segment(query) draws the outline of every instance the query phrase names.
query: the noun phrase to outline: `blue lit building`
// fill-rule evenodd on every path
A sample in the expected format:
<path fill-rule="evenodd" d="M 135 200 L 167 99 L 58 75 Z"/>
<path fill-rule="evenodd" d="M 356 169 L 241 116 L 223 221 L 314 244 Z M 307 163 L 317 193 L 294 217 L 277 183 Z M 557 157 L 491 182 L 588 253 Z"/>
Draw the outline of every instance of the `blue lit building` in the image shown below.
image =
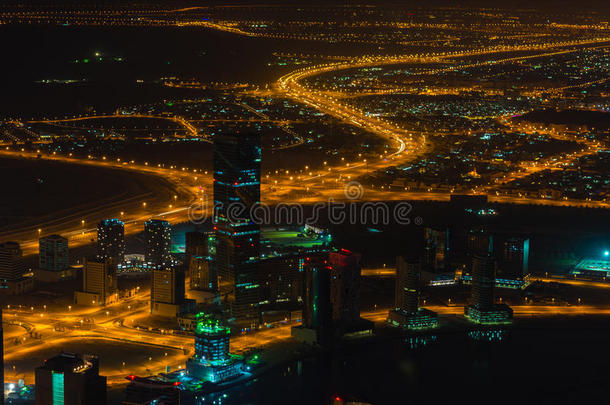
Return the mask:
<path fill-rule="evenodd" d="M 260 201 L 260 175 L 261 155 L 260 136 L 256 134 L 237 134 L 219 135 L 214 138 L 214 210 L 215 253 L 213 262 L 217 274 L 220 292 L 229 292 L 232 313 L 238 324 L 247 327 L 259 324 L 260 281 L 258 276 L 260 253 L 260 225 L 252 219 L 252 210 Z"/>
<path fill-rule="evenodd" d="M 197 325 L 195 329 L 195 352 L 194 356 L 188 359 L 186 367 L 189 375 L 194 378 L 215 383 L 219 383 L 226 380 L 239 377 L 242 373 L 243 361 L 240 357 L 230 355 L 230 338 L 231 332 L 229 328 L 222 325 L 219 320 L 215 319 L 208 315 L 201 313 L 196 316 Z"/>
<path fill-rule="evenodd" d="M 99 359 L 92 355 L 85 355 L 81 356 L 71 353 L 63 353 L 46 360 L 45 364 L 35 369 L 35 392 L 37 405 L 106 405 L 106 377 L 99 375 Z"/>

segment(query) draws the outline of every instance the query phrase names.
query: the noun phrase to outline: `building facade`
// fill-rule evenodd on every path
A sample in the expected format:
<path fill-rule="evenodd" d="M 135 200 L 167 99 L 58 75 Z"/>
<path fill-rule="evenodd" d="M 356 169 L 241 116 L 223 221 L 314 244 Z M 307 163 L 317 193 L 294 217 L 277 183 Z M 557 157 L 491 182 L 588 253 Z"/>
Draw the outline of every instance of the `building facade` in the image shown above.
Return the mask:
<path fill-rule="evenodd" d="M 238 323 L 246 326 L 259 324 L 260 282 L 258 276 L 260 252 L 260 225 L 252 218 L 253 208 L 260 203 L 260 173 L 261 155 L 260 136 L 255 134 L 234 134 L 216 136 L 214 140 L 214 209 L 215 252 L 213 263 L 217 271 L 220 292 L 229 292 L 232 313 Z"/>
<path fill-rule="evenodd" d="M 45 364 L 35 369 L 35 385 L 36 389 L 35 400 L 35 405 L 106 405 L 106 377 L 99 375 L 99 359 L 92 355 L 85 355 L 81 356 L 70 353 L 63 353 L 45 361 Z"/>
<path fill-rule="evenodd" d="M 99 259 L 85 259 L 82 276 L 82 291 L 75 291 L 75 303 L 78 305 L 105 305 L 114 302 L 118 299 L 117 282 L 117 265 L 110 259 Z"/>
<path fill-rule="evenodd" d="M 60 272 L 66 270 L 69 266 L 68 243 L 67 239 L 59 235 L 49 235 L 51 236 L 44 237 L 39 240 L 39 265 L 40 269 L 49 271 Z"/>
<path fill-rule="evenodd" d="M 108 259 L 112 260 L 117 264 L 121 264 L 124 260 L 125 251 L 124 232 L 124 224 L 121 220 L 115 219 L 107 219 L 101 221 L 98 225 L 98 256 L 102 259 Z"/>
<path fill-rule="evenodd" d="M 146 222 L 145 225 L 144 235 L 145 243 L 145 261 L 154 267 L 163 267 L 168 265 L 172 262 L 171 251 L 171 227 L 169 222 L 164 220 L 157 220 L 153 219 Z"/>

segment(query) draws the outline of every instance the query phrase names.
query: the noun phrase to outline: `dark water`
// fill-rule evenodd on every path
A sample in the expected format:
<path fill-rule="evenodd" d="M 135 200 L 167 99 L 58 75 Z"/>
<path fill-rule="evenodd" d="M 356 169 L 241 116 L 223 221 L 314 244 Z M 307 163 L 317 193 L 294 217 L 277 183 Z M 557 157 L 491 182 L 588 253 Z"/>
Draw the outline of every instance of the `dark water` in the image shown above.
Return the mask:
<path fill-rule="evenodd" d="M 413 348 L 413 342 L 397 340 L 375 344 L 358 345 L 336 352 L 302 361 L 300 372 L 296 362 L 282 367 L 245 386 L 238 387 L 225 392 L 226 397 L 220 398 L 224 404 L 329 404 L 335 396 L 350 400 L 358 400 L 377 405 L 382 404 L 573 404 L 604 403 L 610 390 L 606 382 L 610 374 L 607 365 L 607 343 L 610 333 L 601 323 L 592 329 L 589 322 L 571 321 L 546 321 L 545 326 L 537 325 L 535 329 L 522 329 L 502 332 L 500 341 L 474 341 L 464 332 L 438 335 L 426 345 Z M 207 404 L 219 399 L 211 397 L 200 403 Z"/>
<path fill-rule="evenodd" d="M 71 27 L 17 26 L 1 26 L 0 31 L 0 45 L 3 50 L 3 74 L 0 81 L 3 92 L 0 101 L 0 116 L 50 115 L 76 112 L 85 113 L 94 110 L 112 110 L 118 106 L 153 102 L 183 94 L 178 90 L 165 88 L 157 83 L 160 78 L 174 76 L 183 79 L 195 79 L 207 82 L 216 81 L 260 83 L 273 80 L 278 75 L 266 69 L 272 53 L 277 47 L 273 41 L 252 39 L 203 29 L 187 28 Z M 50 79 L 80 81 L 72 84 L 45 84 L 36 82 Z"/>

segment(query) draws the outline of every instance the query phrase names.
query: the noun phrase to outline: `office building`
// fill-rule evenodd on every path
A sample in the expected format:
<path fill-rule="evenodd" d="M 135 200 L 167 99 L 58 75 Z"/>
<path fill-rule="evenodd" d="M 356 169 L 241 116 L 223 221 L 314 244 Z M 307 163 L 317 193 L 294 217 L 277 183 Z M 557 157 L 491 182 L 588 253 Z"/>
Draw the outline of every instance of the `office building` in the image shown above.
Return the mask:
<path fill-rule="evenodd" d="M 41 238 L 39 241 L 39 267 L 44 270 L 60 272 L 67 269 L 69 265 L 68 254 L 68 240 L 60 235 L 52 235 Z"/>
<path fill-rule="evenodd" d="M 75 303 L 78 305 L 105 305 L 114 302 L 118 299 L 117 284 L 117 265 L 110 259 L 85 259 L 82 276 L 82 291 L 75 291 Z"/>
<path fill-rule="evenodd" d="M 360 289 L 361 267 L 361 255 L 350 251 L 346 249 L 341 249 L 338 251 L 329 253 L 328 257 L 328 261 L 331 267 L 330 284 L 330 293 L 331 311 L 333 324 L 334 334 L 338 336 L 371 334 L 373 331 L 373 323 L 360 317 Z"/>
<path fill-rule="evenodd" d="M 162 268 L 156 268 L 152 270 L 151 291 L 151 303 L 150 310 L 151 314 L 156 315 L 170 317 L 174 317 L 183 312 L 186 311 L 185 304 L 191 302 L 185 300 L 185 277 L 183 269 L 175 266 L 170 266 Z"/>
<path fill-rule="evenodd" d="M 342 248 L 339 252 L 330 252 L 328 260 L 331 266 L 331 292 L 332 314 L 333 321 L 344 324 L 348 324 L 356 322 L 360 319 L 360 287 L 361 265 L 360 266 L 361 255 Z"/>
<path fill-rule="evenodd" d="M 43 282 L 55 282 L 74 278 L 75 272 L 73 268 L 69 266 L 68 244 L 68 240 L 60 235 L 51 235 L 39 239 L 39 267 L 34 269 L 35 280 Z"/>
<path fill-rule="evenodd" d="M 171 253 L 171 227 L 168 221 L 162 220 L 150 220 L 145 223 L 144 237 L 145 241 L 145 261 L 154 267 L 162 268 L 170 264 L 172 260 Z"/>
<path fill-rule="evenodd" d="M 421 265 L 419 260 L 408 259 L 402 256 L 398 256 L 396 266 L 395 295 L 395 307 L 388 313 L 388 322 L 393 325 L 408 329 L 424 329 L 434 327 L 438 325 L 437 316 L 435 312 L 419 307 L 420 276 L 421 270 Z"/>
<path fill-rule="evenodd" d="M 150 405 L 154 404 L 165 405 L 180 405 L 181 395 L 181 390 L 177 387 L 181 384 L 178 382 L 171 382 L 149 378 L 138 377 L 134 375 L 130 375 L 125 378 L 130 381 L 129 385 L 124 389 L 125 398 L 122 402 L 123 405 Z"/>
<path fill-rule="evenodd" d="M 496 282 L 496 286 L 507 288 L 526 288 L 530 283 L 529 261 L 530 243 L 529 238 L 521 237 L 508 237 L 503 240 L 499 254 L 498 261 Z"/>
<path fill-rule="evenodd" d="M 218 290 L 218 282 L 211 260 L 209 256 L 204 256 L 192 255 L 188 266 L 189 272 L 189 285 L 191 290 Z"/>
<path fill-rule="evenodd" d="M 259 320 L 260 282 L 258 278 L 258 269 L 260 254 L 260 225 L 251 218 L 252 210 L 260 201 L 260 171 L 261 157 L 260 136 L 255 134 L 238 134 L 219 135 L 214 138 L 214 200 L 215 210 L 214 214 L 215 246 L 214 264 L 219 278 L 219 289 L 223 292 L 230 292 L 230 301 L 232 313 L 237 323 L 247 327 L 258 324 Z M 238 211 L 230 207 L 239 207 Z"/>
<path fill-rule="evenodd" d="M 0 245 L 0 291 L 8 294 L 15 295 L 21 294 L 30 291 L 33 287 L 33 277 L 27 270 L 23 258 L 23 254 L 19 244 L 15 242 L 5 242 Z"/>
<path fill-rule="evenodd" d="M 35 405 L 106 405 L 106 377 L 99 375 L 99 359 L 92 355 L 85 355 L 81 356 L 70 353 L 63 353 L 45 361 L 44 365 L 35 369 Z"/>
<path fill-rule="evenodd" d="M 445 272 L 449 270 L 448 256 L 449 256 L 449 228 L 424 228 L 424 259 L 423 266 L 425 271 L 436 274 Z"/>
<path fill-rule="evenodd" d="M 332 337 L 333 333 L 332 326 L 332 310 L 330 297 L 331 291 L 331 266 L 324 256 L 311 256 L 305 258 L 303 266 L 303 274 L 304 278 L 302 295 L 303 299 L 303 304 L 302 325 L 291 328 L 291 335 L 301 341 L 312 344 L 319 344 L 324 345 L 328 343 Z"/>
<path fill-rule="evenodd" d="M 98 225 L 98 256 L 102 259 L 111 259 L 116 265 L 121 264 L 124 260 L 125 251 L 124 232 L 124 223 L 117 219 L 107 219 L 101 221 Z"/>
<path fill-rule="evenodd" d="M 196 232 L 185 232 L 185 258 L 184 263 L 188 265 L 192 256 L 199 256 L 203 257 L 209 255 L 209 236 L 202 232 L 194 231 Z"/>
<path fill-rule="evenodd" d="M 195 353 L 187 362 L 186 368 L 189 375 L 195 378 L 216 383 L 237 377 L 242 374 L 243 361 L 240 357 L 230 355 L 230 337 L 231 333 L 230 329 L 222 325 L 219 320 L 213 318 L 209 315 L 201 313 L 196 316 L 197 325 L 194 332 L 195 336 Z"/>
<path fill-rule="evenodd" d="M 475 323 L 486 324 L 509 323 L 512 319 L 512 309 L 504 304 L 495 304 L 494 290 L 495 286 L 495 277 L 496 265 L 493 257 L 489 254 L 475 254 L 473 258 L 472 271 L 471 302 L 465 309 L 465 316 Z"/>

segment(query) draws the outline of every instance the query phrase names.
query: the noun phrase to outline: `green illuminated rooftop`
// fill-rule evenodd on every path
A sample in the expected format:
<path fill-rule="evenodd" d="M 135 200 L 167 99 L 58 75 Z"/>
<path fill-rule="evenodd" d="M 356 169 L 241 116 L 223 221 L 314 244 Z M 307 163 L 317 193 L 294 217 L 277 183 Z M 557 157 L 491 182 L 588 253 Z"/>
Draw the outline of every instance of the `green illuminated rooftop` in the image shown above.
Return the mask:
<path fill-rule="evenodd" d="M 331 243 L 332 239 L 331 235 L 327 232 L 316 232 L 303 226 L 298 228 L 265 228 L 261 230 L 261 244 L 267 248 L 286 249 L 312 249 L 325 246 Z"/>
<path fill-rule="evenodd" d="M 212 317 L 211 315 L 202 312 L 197 314 L 195 318 L 197 323 L 195 331 L 196 334 L 230 334 L 230 328 L 223 326 L 219 320 Z"/>

